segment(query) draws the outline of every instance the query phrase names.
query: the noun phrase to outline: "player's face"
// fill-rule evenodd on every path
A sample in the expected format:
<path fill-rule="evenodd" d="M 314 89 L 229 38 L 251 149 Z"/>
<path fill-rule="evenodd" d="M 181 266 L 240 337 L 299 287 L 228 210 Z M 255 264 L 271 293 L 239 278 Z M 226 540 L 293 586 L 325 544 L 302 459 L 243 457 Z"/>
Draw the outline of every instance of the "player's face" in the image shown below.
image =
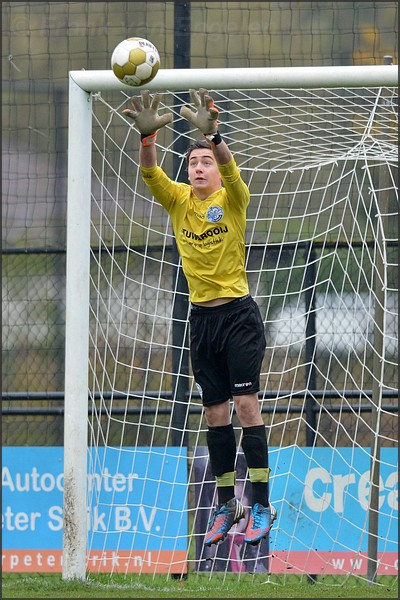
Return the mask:
<path fill-rule="evenodd" d="M 216 191 L 221 188 L 221 178 L 215 158 L 211 150 L 204 148 L 199 148 L 192 151 L 189 158 L 188 167 L 188 172 L 189 180 L 197 197 L 204 200 L 206 198 Z"/>

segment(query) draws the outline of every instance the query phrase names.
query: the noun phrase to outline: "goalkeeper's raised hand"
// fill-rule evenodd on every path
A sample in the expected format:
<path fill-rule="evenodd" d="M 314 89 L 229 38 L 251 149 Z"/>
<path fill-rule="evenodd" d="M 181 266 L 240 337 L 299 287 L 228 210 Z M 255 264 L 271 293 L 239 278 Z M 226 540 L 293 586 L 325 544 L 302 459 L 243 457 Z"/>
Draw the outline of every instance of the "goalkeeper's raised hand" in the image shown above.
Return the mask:
<path fill-rule="evenodd" d="M 160 128 L 173 121 L 173 117 L 171 113 L 160 115 L 158 114 L 158 110 L 161 100 L 162 94 L 156 92 L 152 99 L 148 90 L 142 90 L 141 96 L 133 97 L 130 100 L 133 109 L 128 108 L 123 110 L 122 113 L 126 116 L 134 120 L 136 126 L 142 137 L 142 141 L 149 137 L 154 136 Z"/>
<path fill-rule="evenodd" d="M 187 120 L 206 136 L 210 135 L 211 136 L 217 133 L 218 125 L 218 117 L 219 111 L 214 105 L 214 101 L 206 89 L 202 88 L 198 92 L 193 89 L 189 90 L 191 99 L 196 111 L 186 106 L 183 106 L 180 111 L 181 116 Z"/>

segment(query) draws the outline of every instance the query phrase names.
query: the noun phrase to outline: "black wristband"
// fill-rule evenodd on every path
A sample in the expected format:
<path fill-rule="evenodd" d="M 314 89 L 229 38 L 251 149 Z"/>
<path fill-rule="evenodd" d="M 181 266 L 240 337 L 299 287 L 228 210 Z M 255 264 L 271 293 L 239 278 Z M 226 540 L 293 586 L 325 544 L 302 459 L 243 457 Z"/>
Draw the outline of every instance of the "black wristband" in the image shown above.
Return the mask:
<path fill-rule="evenodd" d="M 222 138 L 219 132 L 217 131 L 216 133 L 212 134 L 204 134 L 205 138 L 213 145 L 216 146 L 221 143 L 222 139 Z"/>

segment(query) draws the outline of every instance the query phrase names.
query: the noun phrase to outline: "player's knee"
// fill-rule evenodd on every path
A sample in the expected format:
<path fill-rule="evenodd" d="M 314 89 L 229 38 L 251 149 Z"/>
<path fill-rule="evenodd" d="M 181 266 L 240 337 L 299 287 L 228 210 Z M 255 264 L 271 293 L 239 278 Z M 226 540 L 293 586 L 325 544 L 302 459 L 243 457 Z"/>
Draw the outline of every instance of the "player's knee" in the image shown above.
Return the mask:
<path fill-rule="evenodd" d="M 210 427 L 216 427 L 228 425 L 231 421 L 230 417 L 229 402 L 204 407 L 204 411 L 207 424 Z"/>
<path fill-rule="evenodd" d="M 251 426 L 259 425 L 263 424 L 260 408 L 258 400 L 258 393 L 253 393 L 255 394 L 243 395 L 234 397 L 234 401 L 236 413 L 242 426 L 246 427 Z"/>

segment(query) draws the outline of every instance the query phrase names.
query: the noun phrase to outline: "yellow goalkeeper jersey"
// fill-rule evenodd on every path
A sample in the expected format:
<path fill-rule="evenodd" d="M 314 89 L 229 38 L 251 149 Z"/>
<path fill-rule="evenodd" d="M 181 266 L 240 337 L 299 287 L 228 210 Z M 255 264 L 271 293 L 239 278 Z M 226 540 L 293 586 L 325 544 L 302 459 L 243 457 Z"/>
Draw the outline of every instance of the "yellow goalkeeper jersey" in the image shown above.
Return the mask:
<path fill-rule="evenodd" d="M 237 298 L 250 293 L 245 268 L 245 241 L 246 211 L 250 198 L 249 189 L 243 181 L 233 157 L 230 162 L 223 165 L 218 165 L 223 185 L 220 189 L 204 200 L 198 199 L 194 193 L 191 185 L 172 181 L 158 165 L 148 168 L 141 167 L 141 173 L 145 183 L 154 197 L 169 213 L 182 263 L 182 267 L 188 283 L 190 299 L 194 303 L 207 301 L 223 297 Z"/>

